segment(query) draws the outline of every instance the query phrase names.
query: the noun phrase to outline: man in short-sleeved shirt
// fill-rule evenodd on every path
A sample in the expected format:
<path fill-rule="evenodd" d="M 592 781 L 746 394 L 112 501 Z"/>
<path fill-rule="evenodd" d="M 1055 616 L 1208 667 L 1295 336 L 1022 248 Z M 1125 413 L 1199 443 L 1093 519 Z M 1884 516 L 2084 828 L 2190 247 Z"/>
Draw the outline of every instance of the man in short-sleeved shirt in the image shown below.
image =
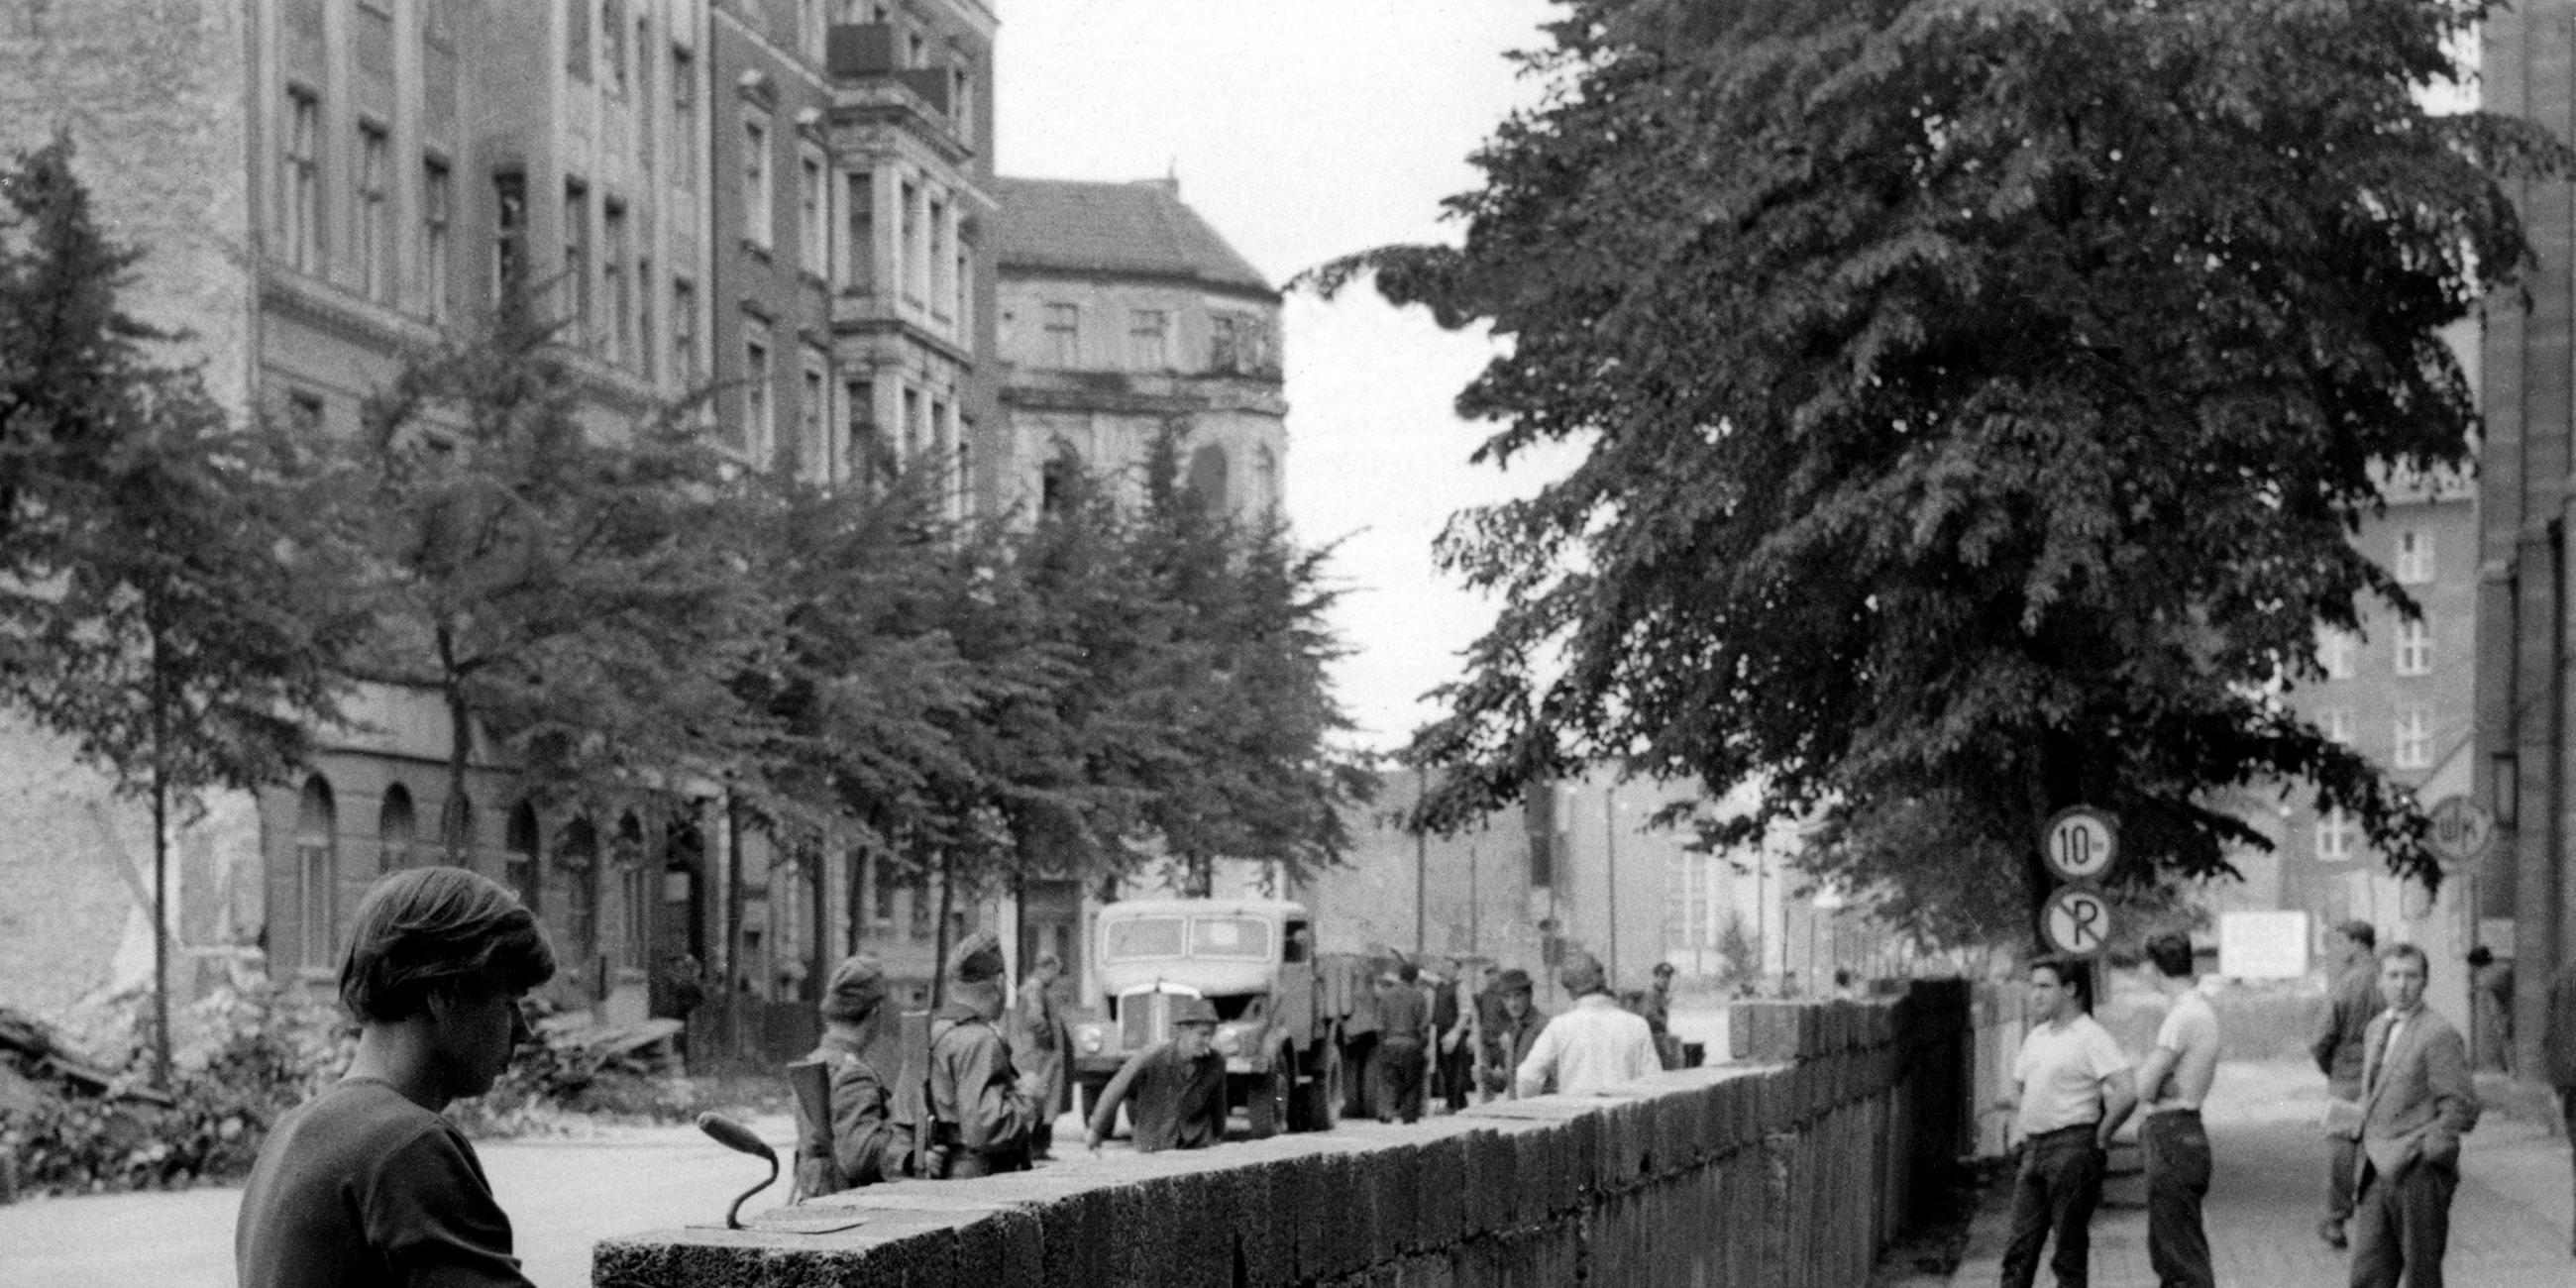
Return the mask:
<path fill-rule="evenodd" d="M 2130 1062 L 2085 1006 L 2088 982 L 2077 962 L 2045 958 L 2030 967 L 2029 1008 L 2037 1022 L 2026 1036 L 2014 1065 L 2017 1119 L 2025 1150 L 2016 1180 L 2010 1237 L 2001 1268 L 2004 1288 L 2032 1288 L 2042 1250 L 2053 1233 L 2057 1249 L 2049 1261 L 2061 1288 L 2086 1288 L 2089 1282 L 2089 1222 L 2099 1201 L 2109 1139 L 2136 1104 Z"/>
<path fill-rule="evenodd" d="M 2212 1172 L 2212 1157 L 2200 1110 L 2213 1082 L 2220 1051 L 2220 1031 L 2215 1011 L 2196 986 L 2190 942 L 2180 934 L 2164 934 L 2147 941 L 2146 951 L 2153 982 L 2169 1004 L 2155 1043 L 2137 1078 L 2143 1119 L 2140 1136 L 2145 1162 L 2149 1218 L 2148 1244 L 2151 1265 L 2165 1288 L 2213 1288 L 2215 1280 L 2201 1211 Z"/>
<path fill-rule="evenodd" d="M 1646 1020 L 1620 1007 L 1608 992 L 1607 978 L 1598 961 L 1585 951 L 1569 952 L 1559 979 L 1575 1003 L 1571 1008 L 1548 1021 L 1515 1072 L 1517 1095 L 1523 1099 L 1553 1090 L 1556 1094 L 1591 1095 L 1659 1072 L 1661 1064 Z"/>

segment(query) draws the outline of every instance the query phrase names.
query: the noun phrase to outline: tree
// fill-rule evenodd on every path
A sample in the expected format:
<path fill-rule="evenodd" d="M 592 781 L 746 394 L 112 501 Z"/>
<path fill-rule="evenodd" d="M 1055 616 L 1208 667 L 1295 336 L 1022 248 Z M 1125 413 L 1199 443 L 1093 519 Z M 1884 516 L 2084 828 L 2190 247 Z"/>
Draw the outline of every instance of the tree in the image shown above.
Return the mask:
<path fill-rule="evenodd" d="M 310 729 L 336 716 L 345 685 L 336 669 L 363 621 L 317 558 L 322 551 L 283 486 L 277 439 L 235 427 L 190 369 L 158 363 L 149 348 L 184 338 L 149 327 L 123 311 L 118 300 L 142 254 L 110 243 L 96 224 L 67 139 L 57 137 L 0 179 L 0 486 L 0 700 L 74 743 L 82 759 L 111 773 L 121 791 L 148 798 L 153 818 L 155 962 L 152 1042 L 157 1076 L 166 1084 L 170 1054 L 167 1003 L 167 847 L 172 811 L 193 812 L 208 788 L 247 789 L 280 781 L 310 753 Z"/>
<path fill-rule="evenodd" d="M 702 437 L 692 403 L 644 407 L 622 424 L 545 325 L 520 303 L 415 355 L 392 383 L 367 399 L 358 436 L 325 442 L 304 483 L 314 511 L 336 515 L 382 621 L 367 668 L 371 678 L 419 686 L 436 693 L 450 720 L 449 809 L 463 800 L 475 729 L 492 734 L 520 774 L 547 795 L 597 796 L 676 786 L 689 775 L 719 775 L 739 762 L 758 735 L 758 720 L 731 687 L 766 641 L 746 497 L 738 474 Z M 468 842 L 449 827 L 451 855 Z"/>
<path fill-rule="evenodd" d="M 1445 325 L 1486 322 L 1508 347 L 1458 398 L 1462 414 L 1503 420 L 1480 460 L 1563 439 L 1589 445 L 1572 474 L 1528 500 L 1459 515 L 1441 543 L 1443 562 L 1505 602 L 1416 752 L 1463 769 L 1431 815 L 1455 823 L 1588 760 L 1618 756 L 1645 775 L 1761 785 L 1762 808 L 1709 840 L 1725 844 L 1789 816 L 1819 819 L 1817 860 L 1954 909 L 1997 890 L 2041 897 L 2036 828 L 2056 808 L 2086 800 L 2123 817 L 2122 881 L 2227 873 L 2223 844 L 2267 842 L 2209 800 L 2211 790 L 2305 780 L 2322 806 L 2356 814 L 2397 872 L 2438 880 L 2411 796 L 2282 701 L 2316 667 L 2316 627 L 2353 628 L 2362 595 L 2417 609 L 2348 539 L 2390 472 L 2459 466 L 2478 423 L 2460 368 L 2439 334 L 2528 261 L 2502 180 L 2562 170 L 2567 154 L 2536 127 L 2480 113 L 2430 114 L 2418 92 L 2455 72 L 2446 48 L 2471 34 L 2482 0 L 2080 0 L 2037 6 L 1994 0 L 1576 0 L 1529 65 L 1554 86 L 1546 103 L 1505 123 L 1477 157 L 1484 186 L 1453 200 L 1464 246 L 1383 248 L 1313 274 L 1327 293 L 1366 271 L 1393 301 L 1426 304 Z"/>

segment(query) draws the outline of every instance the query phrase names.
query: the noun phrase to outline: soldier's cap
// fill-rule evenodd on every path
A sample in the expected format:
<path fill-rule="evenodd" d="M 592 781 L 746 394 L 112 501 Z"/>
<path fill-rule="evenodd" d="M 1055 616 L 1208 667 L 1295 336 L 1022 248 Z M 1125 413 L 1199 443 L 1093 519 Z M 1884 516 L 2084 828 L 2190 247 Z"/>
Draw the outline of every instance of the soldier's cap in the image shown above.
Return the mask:
<path fill-rule="evenodd" d="M 961 941 L 950 955 L 948 966 L 951 977 L 959 983 L 977 983 L 997 979 L 1004 973 L 1004 961 L 998 936 L 990 929 L 974 932 Z"/>
<path fill-rule="evenodd" d="M 1202 1024 L 1212 1027 L 1219 1023 L 1219 1017 L 1212 1003 L 1203 998 L 1182 996 L 1175 999 L 1171 1008 L 1171 1023 L 1175 1026 L 1190 1024 Z"/>
<path fill-rule="evenodd" d="M 860 953 L 841 960 L 831 974 L 820 1005 L 820 1013 L 825 1020 L 852 1023 L 863 1021 L 883 1003 L 888 991 L 882 966 L 873 954 Z"/>
<path fill-rule="evenodd" d="M 1497 988 L 1503 992 L 1516 992 L 1527 995 L 1534 991 L 1534 984 L 1528 971 L 1515 967 L 1502 970 L 1496 980 Z"/>
<path fill-rule="evenodd" d="M 1587 951 L 1575 950 L 1567 953 L 1560 969 L 1559 980 L 1569 995 L 1577 997 L 1605 989 L 1606 975 L 1599 961 Z"/>

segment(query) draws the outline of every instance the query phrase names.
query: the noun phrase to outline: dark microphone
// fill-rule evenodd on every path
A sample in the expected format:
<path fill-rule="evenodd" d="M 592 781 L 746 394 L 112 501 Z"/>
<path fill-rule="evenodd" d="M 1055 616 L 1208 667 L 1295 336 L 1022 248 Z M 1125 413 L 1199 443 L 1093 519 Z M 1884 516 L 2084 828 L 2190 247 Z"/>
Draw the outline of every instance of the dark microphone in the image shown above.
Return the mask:
<path fill-rule="evenodd" d="M 701 1114 L 697 1121 L 701 1130 L 720 1143 L 732 1149 L 764 1159 L 770 1166 L 769 1176 L 736 1198 L 728 1212 L 726 1229 L 742 1229 L 738 1211 L 746 1200 L 776 1181 L 779 1171 L 779 1160 L 774 1150 L 743 1124 L 718 1114 L 710 1112 Z"/>

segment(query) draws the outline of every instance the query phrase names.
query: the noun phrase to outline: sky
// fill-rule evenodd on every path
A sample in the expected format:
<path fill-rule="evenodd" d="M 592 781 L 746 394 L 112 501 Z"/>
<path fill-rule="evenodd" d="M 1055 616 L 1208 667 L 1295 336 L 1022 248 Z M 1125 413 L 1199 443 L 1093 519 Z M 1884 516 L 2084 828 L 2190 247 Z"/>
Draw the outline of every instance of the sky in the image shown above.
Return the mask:
<path fill-rule="evenodd" d="M 1504 54 L 1540 45 L 1547 0 L 999 0 L 997 166 L 1011 176 L 1121 181 L 1175 175 L 1189 203 L 1275 284 L 1341 254 L 1396 242 L 1457 241 L 1459 228 L 1441 219 L 1441 199 L 1476 186 L 1470 155 L 1514 108 L 1534 103 L 1538 90 Z M 1338 543 L 1331 574 L 1344 591 L 1334 623 L 1352 654 L 1336 668 L 1335 687 L 1366 745 L 1391 749 L 1437 710 L 1420 695 L 1460 672 L 1458 654 L 1492 620 L 1493 606 L 1435 568 L 1431 545 L 1449 515 L 1463 507 L 1527 493 L 1572 462 L 1567 451 L 1518 458 L 1508 473 L 1467 459 L 1492 428 L 1458 420 L 1452 400 L 1493 354 L 1484 335 L 1441 332 L 1421 310 L 1397 311 L 1363 289 L 1327 304 L 1301 292 L 1284 304 L 1289 447 L 1285 471 L 1288 515 L 1306 544 Z"/>

